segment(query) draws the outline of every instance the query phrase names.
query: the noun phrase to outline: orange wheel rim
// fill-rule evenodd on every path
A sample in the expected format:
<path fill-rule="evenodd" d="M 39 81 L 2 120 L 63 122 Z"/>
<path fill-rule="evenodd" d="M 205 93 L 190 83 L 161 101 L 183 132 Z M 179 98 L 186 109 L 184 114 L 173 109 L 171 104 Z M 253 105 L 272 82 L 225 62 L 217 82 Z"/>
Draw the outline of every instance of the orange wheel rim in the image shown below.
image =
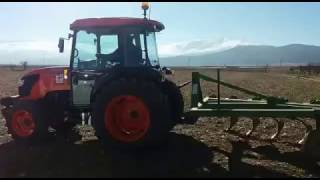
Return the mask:
<path fill-rule="evenodd" d="M 104 117 L 105 125 L 106 130 L 111 134 L 111 136 L 118 140 L 126 142 L 134 142 L 144 137 L 148 130 L 150 125 L 150 115 L 149 110 L 145 104 L 139 97 L 133 96 L 127 95 L 129 96 L 120 96 L 113 98 L 106 108 Z"/>
<path fill-rule="evenodd" d="M 12 128 L 15 133 L 16 134 L 21 137 L 27 137 L 31 135 L 32 135 L 35 130 L 35 122 L 33 118 L 31 113 L 27 111 L 23 110 L 20 110 L 13 113 L 12 124 Z"/>

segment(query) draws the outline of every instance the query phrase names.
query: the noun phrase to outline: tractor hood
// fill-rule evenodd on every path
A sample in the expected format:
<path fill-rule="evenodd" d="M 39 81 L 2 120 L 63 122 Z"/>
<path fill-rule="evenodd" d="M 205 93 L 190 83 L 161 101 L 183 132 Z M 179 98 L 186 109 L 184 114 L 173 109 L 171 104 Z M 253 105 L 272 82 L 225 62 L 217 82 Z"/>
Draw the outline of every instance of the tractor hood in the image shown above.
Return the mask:
<path fill-rule="evenodd" d="M 60 67 L 54 66 L 56 67 L 51 67 L 39 68 L 32 70 L 22 77 L 19 83 L 19 95 L 24 98 L 27 99 L 33 100 L 37 100 L 45 97 L 48 93 L 60 91 L 69 91 L 70 89 L 69 76 L 69 70 L 68 72 L 69 67 L 65 66 L 58 66 Z"/>
<path fill-rule="evenodd" d="M 53 67 L 49 67 L 41 68 L 33 69 L 24 76 L 26 76 L 38 74 L 40 75 L 47 74 L 51 74 L 53 75 L 63 73 L 65 72 L 63 71 L 70 68 L 67 66 L 55 66 Z"/>

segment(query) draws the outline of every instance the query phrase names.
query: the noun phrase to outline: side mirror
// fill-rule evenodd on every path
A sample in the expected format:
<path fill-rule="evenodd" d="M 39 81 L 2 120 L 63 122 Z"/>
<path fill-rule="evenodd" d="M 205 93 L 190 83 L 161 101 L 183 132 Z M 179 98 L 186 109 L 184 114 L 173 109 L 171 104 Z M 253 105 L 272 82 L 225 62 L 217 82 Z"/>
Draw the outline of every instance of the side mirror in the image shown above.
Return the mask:
<path fill-rule="evenodd" d="M 163 66 L 162 71 L 164 71 L 166 75 L 172 75 L 173 73 L 173 72 L 170 68 L 164 67 Z"/>
<path fill-rule="evenodd" d="M 58 49 L 59 47 L 59 52 L 62 53 L 63 53 L 64 49 L 64 39 L 63 38 L 59 38 Z"/>

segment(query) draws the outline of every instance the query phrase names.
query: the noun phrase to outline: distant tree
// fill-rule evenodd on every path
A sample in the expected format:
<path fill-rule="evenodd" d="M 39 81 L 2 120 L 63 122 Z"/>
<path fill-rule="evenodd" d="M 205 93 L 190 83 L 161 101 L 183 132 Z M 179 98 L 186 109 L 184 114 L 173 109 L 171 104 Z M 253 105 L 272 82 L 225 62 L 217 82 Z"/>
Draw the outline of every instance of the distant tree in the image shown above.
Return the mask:
<path fill-rule="evenodd" d="M 265 67 L 265 72 L 268 72 L 269 66 L 269 64 L 266 64 Z"/>
<path fill-rule="evenodd" d="M 27 61 L 23 61 L 19 63 L 22 65 L 24 71 L 25 70 L 27 69 L 28 62 Z"/>
<path fill-rule="evenodd" d="M 13 71 L 15 67 L 15 65 L 14 64 L 10 64 L 10 70 L 12 70 Z"/>

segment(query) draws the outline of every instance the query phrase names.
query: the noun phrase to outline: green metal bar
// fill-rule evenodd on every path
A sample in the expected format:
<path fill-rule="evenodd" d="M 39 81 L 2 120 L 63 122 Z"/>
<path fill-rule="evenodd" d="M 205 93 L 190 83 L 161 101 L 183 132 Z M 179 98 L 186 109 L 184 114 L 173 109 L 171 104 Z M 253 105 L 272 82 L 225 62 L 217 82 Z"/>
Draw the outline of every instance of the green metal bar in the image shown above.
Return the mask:
<path fill-rule="evenodd" d="M 190 111 L 186 112 L 186 115 L 193 116 L 224 117 L 234 116 L 239 117 L 282 117 L 286 118 L 305 117 L 312 117 L 312 118 L 316 117 L 319 112 L 319 111 L 312 109 L 212 109 L 192 108 Z"/>
<path fill-rule="evenodd" d="M 320 109 L 320 105 L 316 104 L 305 103 L 301 103 L 289 102 L 290 103 L 282 104 L 277 104 L 274 106 L 279 107 L 288 107 L 305 108 L 311 108 Z M 240 102 L 247 103 L 266 104 L 267 104 L 267 101 L 263 100 L 259 100 L 243 99 L 235 99 L 221 98 L 220 101 L 220 103 L 226 103 L 224 102 L 231 103 L 236 103 Z M 208 104 L 217 103 L 218 99 L 216 98 L 211 98 L 208 97 L 204 98 L 203 102 Z"/>
<path fill-rule="evenodd" d="M 288 108 L 286 107 L 279 108 L 268 104 L 246 103 L 219 103 L 221 104 L 213 103 L 205 103 L 200 107 L 198 108 L 205 109 L 212 109 L 227 108 L 232 109 L 232 108 L 249 109 L 259 109 L 263 108 L 268 109 L 279 109 Z M 293 106 L 292 108 L 294 108 Z"/>
<path fill-rule="evenodd" d="M 191 108 L 196 107 L 197 107 L 199 102 L 203 102 L 202 91 L 201 92 L 200 82 L 199 73 L 197 72 L 192 72 L 192 82 L 191 99 Z"/>
<path fill-rule="evenodd" d="M 260 108 L 275 109 L 282 109 L 286 108 L 291 109 L 295 108 L 295 109 L 299 108 L 300 109 L 308 109 L 313 108 L 315 107 L 307 106 L 296 106 L 284 104 L 268 104 L 267 101 L 252 101 L 248 100 L 238 101 L 229 101 L 226 99 L 222 99 L 219 104 L 217 100 L 211 100 L 207 98 L 205 98 L 201 107 L 202 108 L 213 108 L 211 109 L 220 108 L 242 108 L 249 109 L 247 108 L 254 109 Z M 320 111 L 320 108 L 318 108 L 319 109 Z"/>
<path fill-rule="evenodd" d="M 311 108 L 320 110 L 320 105 L 305 103 L 297 103 L 277 104 L 268 104 L 267 101 L 263 100 L 253 100 L 247 99 L 249 100 L 241 99 L 233 99 L 221 98 L 220 101 L 221 108 L 225 107 L 236 108 L 244 108 L 242 107 L 249 108 L 254 108 L 255 105 L 257 109 L 263 107 L 268 108 L 273 108 L 277 109 L 277 108 L 281 109 L 288 108 L 293 109 L 291 108 L 307 109 L 311 109 Z M 202 108 L 218 108 L 217 103 L 218 105 L 218 99 L 216 98 L 212 98 L 206 97 L 205 99 L 204 97 Z"/>
<path fill-rule="evenodd" d="M 306 105 L 300 104 L 302 105 L 295 104 L 297 105 L 287 104 L 278 104 L 275 106 L 280 107 L 290 107 L 294 108 L 309 109 L 315 109 L 320 110 L 320 107 L 310 105 Z"/>
<path fill-rule="evenodd" d="M 218 101 L 218 105 L 220 105 L 220 69 L 217 69 L 217 78 L 218 82 L 217 83 L 217 87 Z"/>
<path fill-rule="evenodd" d="M 304 103 L 298 103 L 291 102 L 287 103 L 287 105 L 294 106 L 305 107 L 320 108 L 320 105 L 316 104 Z"/>
<path fill-rule="evenodd" d="M 267 103 L 267 101 L 265 100 L 260 100 L 244 99 L 234 99 L 224 98 L 220 98 L 220 102 L 248 102 L 263 103 Z M 218 101 L 218 99 L 216 98 L 211 98 L 207 97 L 205 98 L 204 98 L 203 102 L 212 103 L 214 103 Z"/>
<path fill-rule="evenodd" d="M 229 88 L 241 91 L 250 95 L 254 95 L 255 96 L 266 99 L 268 98 L 268 96 L 258 93 L 242 88 L 225 82 L 221 81 L 219 81 L 210 77 L 206 76 L 202 74 L 198 73 L 199 78 L 200 78 L 204 80 L 216 83 L 218 83 L 218 82 L 224 86 L 229 87 Z"/>
<path fill-rule="evenodd" d="M 271 104 L 264 100 L 253 100 L 247 99 L 249 100 L 241 99 L 232 99 L 224 98 L 220 99 L 220 104 L 218 104 L 218 100 L 217 98 L 213 98 L 206 97 L 203 101 L 202 106 L 198 108 L 205 108 L 203 109 L 209 108 L 213 109 L 226 108 L 236 108 L 255 109 L 259 108 L 274 109 L 312 109 L 319 110 L 320 112 L 320 105 L 305 103 L 297 103 L 277 104 Z"/>
<path fill-rule="evenodd" d="M 192 79 L 191 94 L 191 108 L 194 107 L 198 106 L 197 105 L 198 98 L 197 95 L 198 93 L 195 92 L 197 88 L 193 88 L 197 85 L 197 79 L 196 81 L 198 74 L 198 72 L 192 72 Z"/>
<path fill-rule="evenodd" d="M 262 109 L 260 108 L 269 109 L 310 109 L 312 108 L 293 106 L 283 106 L 273 105 L 262 103 L 227 103 L 223 102 L 219 104 L 215 103 L 207 103 L 201 104 L 203 105 L 198 108 L 205 109 L 209 109 L 209 108 L 213 109 L 226 108 L 230 108 L 230 109 L 234 108 L 238 108 L 243 109 L 241 108 L 248 109 Z"/>

